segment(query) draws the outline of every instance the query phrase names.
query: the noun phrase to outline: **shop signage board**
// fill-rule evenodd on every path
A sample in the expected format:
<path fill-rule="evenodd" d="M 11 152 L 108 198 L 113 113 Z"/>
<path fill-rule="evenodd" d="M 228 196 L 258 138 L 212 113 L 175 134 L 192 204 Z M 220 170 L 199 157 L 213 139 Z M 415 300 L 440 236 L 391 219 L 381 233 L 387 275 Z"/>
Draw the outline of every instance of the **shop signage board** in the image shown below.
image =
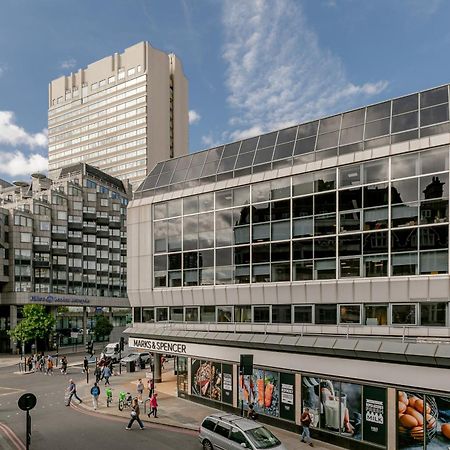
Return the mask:
<path fill-rule="evenodd" d="M 222 401 L 228 404 L 233 405 L 233 366 L 229 364 L 222 364 Z"/>
<path fill-rule="evenodd" d="M 128 345 L 129 347 L 146 349 L 152 352 L 157 352 L 166 354 L 187 355 L 191 355 L 194 350 L 189 347 L 195 347 L 195 344 L 190 344 L 173 341 L 167 341 L 150 339 L 146 339 L 130 337 Z"/>
<path fill-rule="evenodd" d="M 363 436 L 364 440 L 370 442 L 384 446 L 386 445 L 387 423 L 387 413 L 386 390 L 385 388 L 370 386 L 363 386 Z"/>
<path fill-rule="evenodd" d="M 281 372 L 280 375 L 280 417 L 287 420 L 295 421 L 295 375 L 290 373 L 285 373 Z"/>

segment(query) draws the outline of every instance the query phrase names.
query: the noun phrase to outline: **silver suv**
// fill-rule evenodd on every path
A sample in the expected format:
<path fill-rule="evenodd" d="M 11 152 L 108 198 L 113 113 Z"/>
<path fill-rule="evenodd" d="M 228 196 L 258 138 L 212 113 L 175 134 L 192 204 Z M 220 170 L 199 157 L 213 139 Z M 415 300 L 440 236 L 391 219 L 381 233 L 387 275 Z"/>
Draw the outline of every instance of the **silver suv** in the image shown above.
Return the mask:
<path fill-rule="evenodd" d="M 233 414 L 218 413 L 207 416 L 202 423 L 199 430 L 199 438 L 204 450 L 212 450 L 216 449 L 225 450 L 241 450 L 245 448 L 253 450 L 265 449 L 280 450 L 286 450 L 283 444 L 266 428 L 262 425 L 252 420 L 246 419 Z"/>

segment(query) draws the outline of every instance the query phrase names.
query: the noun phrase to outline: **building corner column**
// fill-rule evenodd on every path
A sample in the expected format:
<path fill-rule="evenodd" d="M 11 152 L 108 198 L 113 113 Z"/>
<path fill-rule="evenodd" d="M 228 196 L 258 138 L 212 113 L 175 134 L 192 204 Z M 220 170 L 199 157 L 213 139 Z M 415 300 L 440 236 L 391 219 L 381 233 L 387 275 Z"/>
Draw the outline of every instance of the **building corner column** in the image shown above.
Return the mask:
<path fill-rule="evenodd" d="M 9 329 L 11 330 L 15 328 L 17 325 L 17 306 L 15 305 L 10 305 Z M 17 348 L 17 343 L 13 337 L 11 337 L 10 340 L 10 349 L 12 353 L 16 353 L 18 346 Z"/>

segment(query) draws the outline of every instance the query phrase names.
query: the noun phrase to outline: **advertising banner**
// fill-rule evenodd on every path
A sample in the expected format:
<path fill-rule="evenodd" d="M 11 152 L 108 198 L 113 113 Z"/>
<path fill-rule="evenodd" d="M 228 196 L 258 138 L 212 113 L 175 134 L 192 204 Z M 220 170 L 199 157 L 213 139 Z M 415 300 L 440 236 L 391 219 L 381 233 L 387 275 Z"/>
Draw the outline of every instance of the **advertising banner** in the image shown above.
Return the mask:
<path fill-rule="evenodd" d="M 295 375 L 290 373 L 280 373 L 280 417 L 287 420 L 295 421 Z"/>
<path fill-rule="evenodd" d="M 229 364 L 222 364 L 222 401 L 228 404 L 233 405 L 233 366 Z"/>
<path fill-rule="evenodd" d="M 386 445 L 387 425 L 387 414 L 386 389 L 384 388 L 369 386 L 363 386 L 363 440 L 384 446 Z"/>

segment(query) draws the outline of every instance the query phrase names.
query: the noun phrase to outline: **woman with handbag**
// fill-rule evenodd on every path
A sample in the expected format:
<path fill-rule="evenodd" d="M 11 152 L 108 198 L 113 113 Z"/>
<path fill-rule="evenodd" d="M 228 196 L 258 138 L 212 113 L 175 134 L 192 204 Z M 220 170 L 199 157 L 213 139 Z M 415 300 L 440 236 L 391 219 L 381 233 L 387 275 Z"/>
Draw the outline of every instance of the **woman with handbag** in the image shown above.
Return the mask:
<path fill-rule="evenodd" d="M 140 412 L 139 403 L 137 398 L 138 397 L 134 398 L 131 407 L 131 414 L 130 412 L 131 417 L 127 427 L 126 426 L 126 430 L 130 430 L 132 425 L 135 420 L 137 421 L 139 425 L 141 430 L 143 430 L 144 426 L 139 416 L 140 416 Z"/>

